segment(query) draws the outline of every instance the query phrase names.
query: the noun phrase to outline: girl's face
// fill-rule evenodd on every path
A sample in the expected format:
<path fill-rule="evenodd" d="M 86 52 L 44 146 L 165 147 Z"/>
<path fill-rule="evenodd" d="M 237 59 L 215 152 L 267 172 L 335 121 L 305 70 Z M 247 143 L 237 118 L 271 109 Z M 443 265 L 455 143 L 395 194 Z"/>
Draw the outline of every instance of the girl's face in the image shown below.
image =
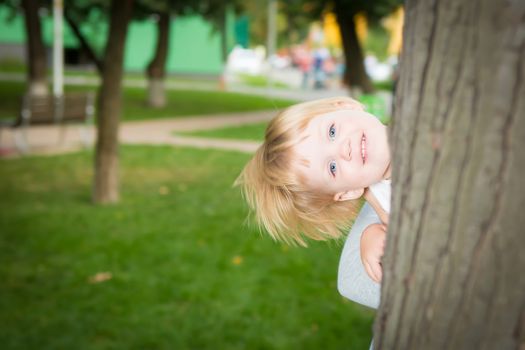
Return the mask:
<path fill-rule="evenodd" d="M 301 159 L 307 160 L 307 165 L 302 162 L 298 162 L 299 171 L 306 176 L 308 183 L 315 189 L 335 196 L 350 191 L 359 191 L 389 176 L 390 154 L 387 138 L 387 129 L 377 118 L 367 112 L 347 109 L 343 109 L 314 117 L 308 124 L 304 133 L 305 138 L 298 143 L 294 150 Z"/>

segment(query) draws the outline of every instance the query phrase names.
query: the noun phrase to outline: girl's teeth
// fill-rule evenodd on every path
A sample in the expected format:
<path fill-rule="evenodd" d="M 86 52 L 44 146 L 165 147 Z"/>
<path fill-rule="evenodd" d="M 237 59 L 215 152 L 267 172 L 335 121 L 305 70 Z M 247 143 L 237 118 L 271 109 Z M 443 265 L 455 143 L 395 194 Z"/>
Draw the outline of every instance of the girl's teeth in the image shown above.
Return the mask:
<path fill-rule="evenodd" d="M 361 141 L 361 154 L 363 162 L 364 164 L 365 158 L 365 142 L 366 140 L 365 135 L 363 135 Z"/>

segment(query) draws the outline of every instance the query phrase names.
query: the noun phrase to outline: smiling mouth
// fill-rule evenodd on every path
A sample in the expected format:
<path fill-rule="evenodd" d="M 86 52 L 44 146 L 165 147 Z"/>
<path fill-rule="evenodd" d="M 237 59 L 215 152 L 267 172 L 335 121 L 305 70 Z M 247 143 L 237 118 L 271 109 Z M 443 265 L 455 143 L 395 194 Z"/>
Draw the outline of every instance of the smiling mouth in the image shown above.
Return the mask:
<path fill-rule="evenodd" d="M 361 155 L 363 163 L 364 164 L 366 160 L 367 155 L 366 150 L 366 137 L 364 133 L 363 134 L 361 140 Z"/>

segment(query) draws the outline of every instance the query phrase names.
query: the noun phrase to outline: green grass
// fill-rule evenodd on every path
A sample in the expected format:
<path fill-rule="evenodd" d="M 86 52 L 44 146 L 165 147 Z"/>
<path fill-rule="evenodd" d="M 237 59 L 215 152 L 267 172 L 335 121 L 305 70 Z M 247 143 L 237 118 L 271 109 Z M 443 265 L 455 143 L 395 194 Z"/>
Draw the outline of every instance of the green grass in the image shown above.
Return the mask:
<path fill-rule="evenodd" d="M 197 114 L 201 115 L 219 113 L 248 111 L 281 108 L 291 105 L 295 101 L 278 100 L 264 97 L 235 93 L 212 91 L 198 91 L 172 90 L 168 92 L 168 105 L 163 109 L 153 110 L 146 105 L 144 101 L 146 92 L 142 89 L 133 89 L 127 88 L 125 91 L 125 100 L 124 115 L 126 120 L 132 120 L 150 118 L 158 118 L 193 115 Z"/>
<path fill-rule="evenodd" d="M 249 156 L 232 152 L 132 146 L 121 148 L 121 202 L 115 205 L 97 206 L 91 204 L 92 154 L 88 152 L 70 155 L 3 160 L 0 165 L 0 298 L 0 341 L 4 349 L 368 349 L 373 313 L 343 299 L 336 291 L 336 269 L 341 248 L 338 244 L 312 243 L 308 249 L 285 247 L 243 225 L 246 212 L 237 189 L 230 186 Z M 113 278 L 99 283 L 90 283 L 90 277 L 101 272 L 110 272 Z"/>
<path fill-rule="evenodd" d="M 384 81 L 373 81 L 374 88 L 378 90 L 382 90 L 389 91 L 389 92 L 393 91 L 394 85 L 394 84 L 393 80 L 386 80 Z"/>
<path fill-rule="evenodd" d="M 364 51 L 368 54 L 372 54 L 376 56 L 380 61 L 386 60 L 388 56 L 387 50 L 389 41 L 389 34 L 387 30 L 381 25 L 377 24 L 373 24 L 368 27 L 368 34 L 364 44 Z"/>
<path fill-rule="evenodd" d="M 365 110 L 371 114 L 375 116 L 385 125 L 389 124 L 391 117 L 387 113 L 387 106 L 382 98 L 376 95 L 370 95 L 364 94 L 359 97 L 359 101 L 365 106 Z"/>
<path fill-rule="evenodd" d="M 13 58 L 2 58 L 4 59 L 0 59 L 0 72 L 20 73 L 24 73 L 26 71 L 26 67 L 25 63 L 21 60 L 20 60 Z"/>
<path fill-rule="evenodd" d="M 125 88 L 123 96 L 123 120 L 138 120 L 196 115 L 205 115 L 219 113 L 239 112 L 269 109 L 282 108 L 291 105 L 295 101 L 282 100 L 251 95 L 217 91 L 167 90 L 167 106 L 160 109 L 152 109 L 146 105 L 146 90 L 139 88 Z M 13 82 L 0 82 L 0 95 L 3 102 L 0 106 L 0 119 L 12 118 L 18 113 L 21 97 L 24 91 L 24 84 Z M 96 87 L 72 86 L 66 86 L 66 91 L 96 91 Z"/>
<path fill-rule="evenodd" d="M 245 84 L 249 86 L 260 87 L 265 87 L 269 86 L 269 81 L 267 77 L 262 75 L 239 74 L 239 79 Z M 272 87 L 280 88 L 287 89 L 285 88 L 290 88 L 290 86 L 282 82 L 278 81 L 272 81 L 271 84 Z"/>
<path fill-rule="evenodd" d="M 180 133 L 176 134 L 187 135 L 202 137 L 215 138 L 236 139 L 243 140 L 262 141 L 264 138 L 265 131 L 268 123 L 257 123 L 255 124 L 251 124 L 234 127 L 221 128 L 217 129 L 195 131 Z"/>

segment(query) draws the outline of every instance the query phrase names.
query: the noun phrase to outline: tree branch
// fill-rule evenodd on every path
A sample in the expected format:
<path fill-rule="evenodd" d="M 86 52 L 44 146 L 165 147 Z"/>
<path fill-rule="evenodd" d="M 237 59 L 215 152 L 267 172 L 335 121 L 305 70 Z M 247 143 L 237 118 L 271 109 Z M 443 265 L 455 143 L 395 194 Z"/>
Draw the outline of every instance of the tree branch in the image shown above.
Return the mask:
<path fill-rule="evenodd" d="M 73 32 L 79 41 L 83 50 L 85 51 L 90 59 L 95 65 L 99 74 L 102 75 L 103 69 L 104 68 L 103 63 L 97 56 L 85 37 L 80 30 L 79 26 L 77 24 L 71 17 L 68 10 L 64 11 L 64 16 L 67 22 L 71 28 Z"/>

